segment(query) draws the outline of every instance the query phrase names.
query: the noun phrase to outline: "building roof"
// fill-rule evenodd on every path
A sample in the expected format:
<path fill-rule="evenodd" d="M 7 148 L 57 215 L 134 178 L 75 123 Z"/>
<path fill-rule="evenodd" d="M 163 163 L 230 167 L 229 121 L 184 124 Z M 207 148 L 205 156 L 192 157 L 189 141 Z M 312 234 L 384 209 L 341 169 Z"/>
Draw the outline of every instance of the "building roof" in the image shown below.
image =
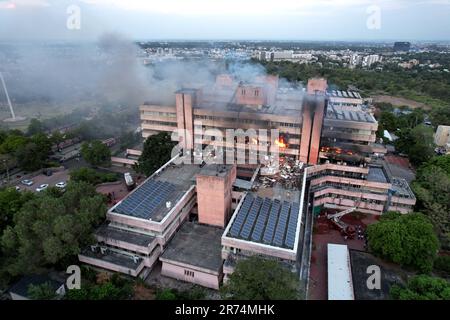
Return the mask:
<path fill-rule="evenodd" d="M 41 285 L 45 283 L 49 283 L 49 284 L 55 291 L 59 289 L 65 283 L 52 279 L 46 275 L 28 275 L 23 277 L 9 289 L 9 292 L 19 295 L 23 297 L 28 297 L 28 290 L 30 285 Z"/>
<path fill-rule="evenodd" d="M 326 118 L 332 120 L 349 121 L 369 123 L 376 123 L 376 121 L 370 113 L 362 111 L 356 110 L 344 110 L 334 106 L 330 104 L 327 109 Z"/>
<path fill-rule="evenodd" d="M 119 228 L 112 227 L 108 224 L 103 224 L 96 230 L 95 234 L 98 236 L 115 240 L 120 241 L 131 243 L 135 245 L 146 247 L 150 245 L 155 239 L 155 237 L 127 230 L 117 229 Z"/>
<path fill-rule="evenodd" d="M 352 276 L 354 280 L 353 285 L 354 295 L 356 300 L 386 300 L 390 298 L 389 292 L 390 288 L 393 284 L 404 285 L 403 272 L 399 272 L 400 269 L 392 266 L 392 264 L 386 263 L 380 259 L 366 252 L 354 250 L 349 250 L 351 265 Z M 376 266 L 380 268 L 380 290 L 369 289 L 367 286 L 367 280 L 370 275 L 367 272 L 369 266 Z"/>
<path fill-rule="evenodd" d="M 108 248 L 104 253 L 97 248 L 94 252 L 91 248 L 86 248 L 82 251 L 82 255 L 92 258 L 104 261 L 115 265 L 124 267 L 136 271 L 142 261 L 142 257 L 136 256 L 135 258 L 131 255 L 125 254 L 118 252 L 112 250 Z"/>
<path fill-rule="evenodd" d="M 181 228 L 170 242 L 161 257 L 162 261 L 167 260 L 177 262 L 204 269 L 210 270 L 218 274 L 222 265 L 221 248 L 221 238 L 223 230 L 216 227 L 198 224 L 190 222 L 185 222 Z"/>
<path fill-rule="evenodd" d="M 329 244 L 327 245 L 328 255 L 328 300 L 354 300 L 353 283 L 350 262 L 350 257 L 347 245 Z"/>
<path fill-rule="evenodd" d="M 226 236 L 269 245 L 284 248 L 293 249 L 295 244 L 295 239 L 300 206 L 298 202 L 279 201 L 278 199 L 264 198 L 251 194 L 247 194 L 244 199 Z"/>
<path fill-rule="evenodd" d="M 331 97 L 346 98 L 360 99 L 362 98 L 360 94 L 357 92 L 353 91 L 329 90 L 331 91 L 327 91 L 327 95 Z"/>
<path fill-rule="evenodd" d="M 367 180 L 375 182 L 386 183 L 388 183 L 388 180 L 384 171 L 382 167 L 369 166 L 368 177 L 367 175 Z"/>
<path fill-rule="evenodd" d="M 151 179 L 146 181 L 134 192 L 122 201 L 115 209 L 116 212 L 122 214 L 136 217 L 148 220 L 152 220 L 161 221 L 163 217 L 167 214 L 166 209 L 171 209 L 166 207 L 166 202 L 170 200 L 172 195 L 177 194 L 175 186 L 171 183 L 158 181 Z"/>
<path fill-rule="evenodd" d="M 203 166 L 199 173 L 199 175 L 206 176 L 212 176 L 225 177 L 233 167 L 233 165 L 213 164 L 208 164 L 204 166 Z"/>
<path fill-rule="evenodd" d="M 197 165 L 180 165 L 170 164 L 161 171 L 153 175 L 149 178 L 115 206 L 111 210 L 111 212 L 148 220 L 159 222 L 164 219 L 174 206 L 195 183 L 195 175 L 200 172 L 201 168 Z M 169 206 L 166 205 L 170 202 Z"/>

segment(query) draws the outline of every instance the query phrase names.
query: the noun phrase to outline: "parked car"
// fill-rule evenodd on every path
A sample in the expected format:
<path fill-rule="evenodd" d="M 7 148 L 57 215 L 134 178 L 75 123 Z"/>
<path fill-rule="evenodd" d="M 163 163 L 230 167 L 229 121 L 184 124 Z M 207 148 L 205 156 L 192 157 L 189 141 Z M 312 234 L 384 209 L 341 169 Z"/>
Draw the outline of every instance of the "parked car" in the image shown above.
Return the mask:
<path fill-rule="evenodd" d="M 62 181 L 63 182 L 59 182 L 55 184 L 56 187 L 62 189 L 66 188 L 67 184 L 66 182 Z"/>
<path fill-rule="evenodd" d="M 29 186 L 33 185 L 34 182 L 32 180 L 26 179 L 24 180 L 23 180 L 20 182 L 24 185 Z"/>
<path fill-rule="evenodd" d="M 21 191 L 21 188 L 18 186 L 17 187 L 16 185 L 15 190 L 19 192 Z"/>
<path fill-rule="evenodd" d="M 45 169 L 44 171 L 43 169 L 43 174 L 47 176 L 51 176 L 53 173 L 54 172 L 50 169 Z"/>
<path fill-rule="evenodd" d="M 41 184 L 37 189 L 36 187 L 36 191 L 39 192 L 43 191 L 47 189 L 49 185 L 47 184 Z"/>

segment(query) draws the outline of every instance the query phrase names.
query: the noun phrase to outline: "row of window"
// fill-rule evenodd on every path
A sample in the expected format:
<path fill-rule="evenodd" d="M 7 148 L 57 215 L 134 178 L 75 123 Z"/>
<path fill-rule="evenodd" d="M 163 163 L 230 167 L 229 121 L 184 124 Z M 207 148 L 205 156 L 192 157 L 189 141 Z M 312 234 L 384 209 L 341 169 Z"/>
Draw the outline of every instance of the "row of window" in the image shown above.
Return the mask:
<path fill-rule="evenodd" d="M 176 118 L 176 113 L 167 112 L 149 111 L 142 111 L 141 114 L 147 116 L 158 116 L 163 117 Z"/>
<path fill-rule="evenodd" d="M 314 198 L 316 199 L 330 198 L 337 199 L 343 199 L 352 200 L 356 202 L 362 202 L 370 204 L 384 205 L 384 201 L 377 200 L 373 199 L 362 198 L 345 195 L 341 194 L 327 193 L 316 197 Z"/>
<path fill-rule="evenodd" d="M 177 127 L 177 123 L 171 122 L 158 121 L 152 120 L 143 120 L 142 124 L 159 125 L 164 126 Z"/>

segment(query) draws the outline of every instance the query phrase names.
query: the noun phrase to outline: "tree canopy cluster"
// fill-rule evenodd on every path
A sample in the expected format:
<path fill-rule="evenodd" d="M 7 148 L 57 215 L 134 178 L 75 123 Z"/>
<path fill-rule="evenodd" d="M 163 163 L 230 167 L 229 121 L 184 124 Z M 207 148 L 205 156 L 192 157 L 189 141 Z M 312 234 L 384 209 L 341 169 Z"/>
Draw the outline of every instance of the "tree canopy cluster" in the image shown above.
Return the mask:
<path fill-rule="evenodd" d="M 369 249 L 376 255 L 406 267 L 414 268 L 423 272 L 429 272 L 433 269 L 433 264 L 439 248 L 439 243 L 432 224 L 428 218 L 420 213 L 411 213 L 403 215 L 396 212 L 390 212 L 381 216 L 379 222 L 369 225 L 367 230 Z"/>
<path fill-rule="evenodd" d="M 297 276 L 277 261 L 264 259 L 256 256 L 254 256 L 247 259 L 239 260 L 234 271 L 230 276 L 229 280 L 221 289 L 221 294 L 224 299 L 243 300 L 292 300 L 300 298 L 299 289 L 299 281 Z"/>
<path fill-rule="evenodd" d="M 445 248 L 450 248 L 450 155 L 446 155 L 433 158 L 418 168 L 416 177 L 411 186 L 416 196 L 417 200 L 416 208 L 428 216 L 434 225 L 442 245 Z"/>
<path fill-rule="evenodd" d="M 109 279 L 101 283 L 95 283 L 91 281 L 86 283 L 82 283 L 81 289 L 77 290 L 69 290 L 66 295 L 65 299 L 70 300 L 120 300 L 129 299 L 133 292 L 133 285 L 131 281 L 123 278 L 116 273 Z"/>
<path fill-rule="evenodd" d="M 107 209 L 104 197 L 96 192 L 94 187 L 84 182 L 69 182 L 65 192 L 51 188 L 38 195 L 31 195 L 16 196 L 16 210 L 1 235 L 0 243 L 2 256 L 1 265 L 1 271 L 12 276 L 37 272 L 49 266 L 61 266 L 65 268 L 67 263 L 73 260 L 83 247 L 91 243 L 93 230 L 104 218 Z M 3 190 L 0 194 L 5 193 L 12 192 Z M 25 202 L 22 197 L 30 198 Z"/>
<path fill-rule="evenodd" d="M 71 170 L 70 173 L 71 180 L 79 182 L 83 181 L 93 185 L 97 185 L 101 183 L 113 182 L 118 180 L 118 175 L 115 173 L 103 173 L 91 168 L 82 167 L 80 168 Z"/>
<path fill-rule="evenodd" d="M 450 300 L 450 283 L 446 280 L 442 278 L 434 277 L 426 275 L 419 275 L 413 277 L 409 279 L 407 285 L 403 287 L 396 285 L 392 286 L 390 290 L 390 294 L 393 299 L 398 300 Z"/>
<path fill-rule="evenodd" d="M 4 131 L 0 132 L 0 154 L 3 161 L 2 165 L 2 170 L 6 170 L 5 166 L 11 168 L 17 165 L 22 169 L 26 171 L 33 171 L 44 167 L 47 163 L 48 156 L 50 153 L 53 142 L 52 139 L 42 132 L 38 132 L 28 136 L 24 135 L 20 130 L 11 130 L 9 131 Z"/>
<path fill-rule="evenodd" d="M 176 143 L 172 141 L 169 133 L 162 132 L 155 135 L 149 136 L 145 141 L 142 154 L 139 158 L 138 163 L 135 169 L 139 172 L 149 176 L 158 169 L 164 164 L 171 159 L 171 154 L 172 150 Z"/>
<path fill-rule="evenodd" d="M 81 147 L 81 154 L 84 159 L 90 164 L 94 166 L 103 166 L 107 167 L 111 165 L 111 152 L 108 146 L 104 144 L 99 140 L 95 140 L 88 142 L 84 142 Z"/>

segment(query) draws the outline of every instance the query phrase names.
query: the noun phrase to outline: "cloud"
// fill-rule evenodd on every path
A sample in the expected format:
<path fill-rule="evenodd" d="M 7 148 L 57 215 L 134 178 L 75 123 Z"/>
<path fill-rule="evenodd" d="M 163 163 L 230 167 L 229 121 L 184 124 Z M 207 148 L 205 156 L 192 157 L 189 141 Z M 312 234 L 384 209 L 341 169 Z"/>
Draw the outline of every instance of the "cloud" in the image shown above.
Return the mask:
<path fill-rule="evenodd" d="M 1 0 L 0 3 L 0 9 L 7 9 L 11 10 L 22 7 L 46 7 L 50 6 L 50 3 L 46 0 Z"/>

